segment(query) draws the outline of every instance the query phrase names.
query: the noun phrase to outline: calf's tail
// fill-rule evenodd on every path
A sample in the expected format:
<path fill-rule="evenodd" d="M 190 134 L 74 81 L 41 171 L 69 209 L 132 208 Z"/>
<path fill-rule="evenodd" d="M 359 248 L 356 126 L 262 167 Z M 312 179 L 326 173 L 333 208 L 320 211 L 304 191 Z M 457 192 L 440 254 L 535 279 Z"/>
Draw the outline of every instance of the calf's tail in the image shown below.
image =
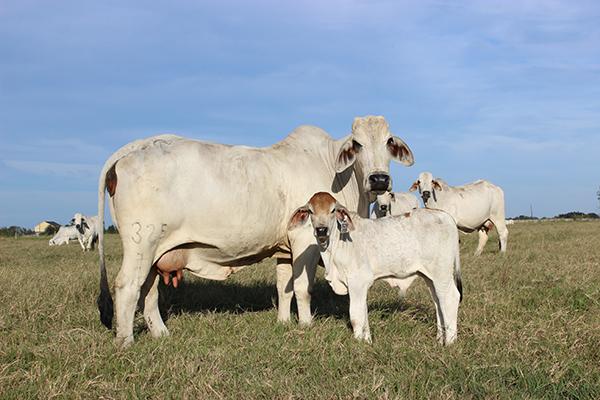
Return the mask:
<path fill-rule="evenodd" d="M 104 225 L 105 203 L 106 176 L 107 170 L 107 165 L 105 165 L 99 179 L 98 198 L 98 217 L 99 221 L 98 244 L 99 253 L 100 275 L 100 292 L 97 299 L 97 304 L 100 314 L 100 319 L 103 325 L 110 329 L 112 328 L 112 323 L 114 306 L 109 287 L 105 263 L 104 246 Z"/>

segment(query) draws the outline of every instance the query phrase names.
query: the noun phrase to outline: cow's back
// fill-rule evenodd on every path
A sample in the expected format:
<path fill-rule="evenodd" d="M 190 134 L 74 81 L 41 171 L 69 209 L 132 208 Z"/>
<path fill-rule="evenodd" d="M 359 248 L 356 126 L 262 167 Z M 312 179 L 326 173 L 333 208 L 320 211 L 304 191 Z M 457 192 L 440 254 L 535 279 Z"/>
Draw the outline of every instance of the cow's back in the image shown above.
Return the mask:
<path fill-rule="evenodd" d="M 329 147 L 327 136 L 303 126 L 304 132 L 296 133 L 277 145 L 267 148 L 222 145 L 180 138 L 170 143 L 161 141 L 130 153 L 118 161 L 115 168 L 117 182 L 113 200 L 114 211 L 122 236 L 138 238 L 142 234 L 154 236 L 159 254 L 183 243 L 199 243 L 206 246 L 206 257 L 214 262 L 225 263 L 267 253 L 282 243 L 286 236 L 287 221 L 292 212 L 317 190 L 331 190 L 332 174 L 327 171 L 326 152 L 320 151 Z M 302 135 L 308 138 L 302 142 Z"/>

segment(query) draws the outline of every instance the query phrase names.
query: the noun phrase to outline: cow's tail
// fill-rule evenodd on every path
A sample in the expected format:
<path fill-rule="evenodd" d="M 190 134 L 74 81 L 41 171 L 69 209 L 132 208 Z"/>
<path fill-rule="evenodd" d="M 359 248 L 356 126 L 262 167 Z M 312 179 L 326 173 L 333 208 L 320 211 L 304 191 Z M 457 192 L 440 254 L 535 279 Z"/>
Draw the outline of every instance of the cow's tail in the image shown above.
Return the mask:
<path fill-rule="evenodd" d="M 97 304 L 100 314 L 100 320 L 108 329 L 112 329 L 113 309 L 113 302 L 109 287 L 105 262 L 104 245 L 104 225 L 105 203 L 106 176 L 107 170 L 107 165 L 105 165 L 100 175 L 98 189 L 98 214 L 99 226 L 98 239 L 100 278 L 100 291 L 97 300 Z"/>
<path fill-rule="evenodd" d="M 458 246 L 458 240 L 457 242 L 457 247 L 455 252 L 454 267 L 454 279 L 456 287 L 458 290 L 460 295 L 459 302 L 462 302 L 463 294 L 462 281 L 460 263 L 460 254 Z"/>

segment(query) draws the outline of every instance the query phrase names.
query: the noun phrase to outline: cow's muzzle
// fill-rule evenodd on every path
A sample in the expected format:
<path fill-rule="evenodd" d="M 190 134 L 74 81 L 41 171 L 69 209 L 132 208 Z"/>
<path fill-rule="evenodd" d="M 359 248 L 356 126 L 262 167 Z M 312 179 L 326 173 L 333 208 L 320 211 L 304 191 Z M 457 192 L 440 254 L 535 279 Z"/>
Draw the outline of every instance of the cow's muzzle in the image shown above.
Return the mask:
<path fill-rule="evenodd" d="M 429 191 L 423 191 L 421 195 L 422 199 L 424 203 L 425 204 L 426 204 L 431 196 L 431 192 Z"/>
<path fill-rule="evenodd" d="M 387 214 L 388 210 L 388 206 L 386 205 L 380 205 L 380 207 L 379 208 L 382 213 Z"/>
<path fill-rule="evenodd" d="M 370 186 L 370 190 L 379 194 L 380 194 L 388 190 L 390 185 L 390 175 L 383 173 L 377 173 L 369 175 L 368 181 Z"/>
<path fill-rule="evenodd" d="M 84 230 L 83 225 L 79 224 L 75 225 L 75 226 L 78 232 L 81 232 L 79 233 L 84 234 Z"/>

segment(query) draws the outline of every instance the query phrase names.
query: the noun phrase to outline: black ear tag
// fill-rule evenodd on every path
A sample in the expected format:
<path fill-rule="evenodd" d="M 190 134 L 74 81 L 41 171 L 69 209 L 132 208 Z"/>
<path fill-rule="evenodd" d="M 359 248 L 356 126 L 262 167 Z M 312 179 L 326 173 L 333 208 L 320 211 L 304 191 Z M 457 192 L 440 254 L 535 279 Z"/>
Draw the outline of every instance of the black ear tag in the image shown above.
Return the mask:
<path fill-rule="evenodd" d="M 346 234 L 349 232 L 348 227 L 348 223 L 346 217 L 341 221 L 339 222 L 340 224 L 340 233 L 342 234 Z"/>

